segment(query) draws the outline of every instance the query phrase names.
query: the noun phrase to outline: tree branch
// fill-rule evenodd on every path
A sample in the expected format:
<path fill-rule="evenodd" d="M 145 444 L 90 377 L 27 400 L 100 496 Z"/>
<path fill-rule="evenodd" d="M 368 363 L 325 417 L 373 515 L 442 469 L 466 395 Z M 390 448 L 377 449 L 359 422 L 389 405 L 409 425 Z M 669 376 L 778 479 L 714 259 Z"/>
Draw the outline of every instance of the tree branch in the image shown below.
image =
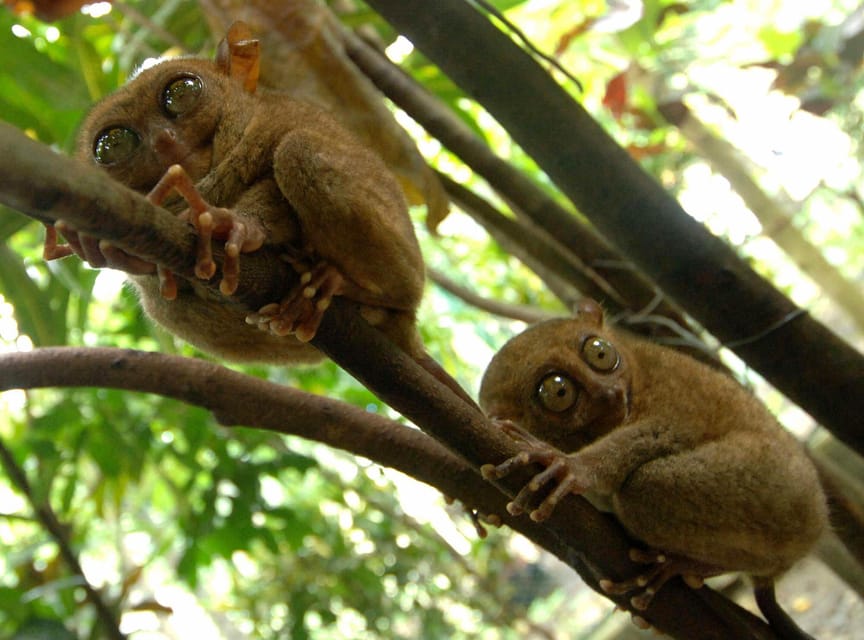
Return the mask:
<path fill-rule="evenodd" d="M 157 262 L 184 278 L 195 279 L 194 271 L 196 238 L 191 227 L 166 210 L 151 204 L 144 196 L 106 178 L 104 172 L 55 153 L 45 146 L 29 138 L 7 123 L 0 123 L 0 202 L 45 223 L 51 224 L 62 218 L 77 230 L 111 241 L 119 247 L 152 262 Z M 279 251 L 266 246 L 259 251 L 244 255 L 241 264 L 239 286 L 234 298 L 253 309 L 283 297 L 297 280 L 297 275 L 279 256 Z M 217 245 L 213 247 L 217 261 L 221 260 L 223 250 Z M 209 284 L 218 283 L 217 276 Z"/>
<path fill-rule="evenodd" d="M 342 402 L 316 396 L 239 373 L 207 361 L 123 349 L 56 347 L 27 352 L 0 354 L 0 389 L 90 386 L 156 393 L 207 409 L 225 426 L 243 425 L 289 435 L 296 435 L 349 451 L 401 471 L 431 485 L 483 513 L 499 513 L 503 522 L 579 570 L 588 583 L 597 590 L 599 577 L 631 575 L 633 571 L 610 575 L 610 565 L 625 564 L 629 544 L 614 521 L 598 513 L 576 496 L 566 502 L 583 503 L 589 521 L 572 527 L 574 515 L 564 502 L 549 526 L 536 524 L 527 518 L 508 515 L 504 495 L 481 477 L 471 465 L 422 432 Z M 691 590 L 676 582 L 668 585 L 657 596 L 646 618 L 678 637 L 728 638 L 774 638 L 765 625 L 709 589 Z M 587 528 L 586 535 L 573 536 L 573 529 Z M 698 615 L 681 617 L 681 611 L 699 611 Z M 629 606 L 626 598 L 618 597 L 616 603 Z"/>
<path fill-rule="evenodd" d="M 527 323 L 535 323 L 555 317 L 553 314 L 531 306 L 507 303 L 482 297 L 469 288 L 458 283 L 437 270 L 427 268 L 427 276 L 438 286 L 452 295 L 477 308 L 493 314 Z"/>
<path fill-rule="evenodd" d="M 595 298 L 614 311 L 637 311 L 652 302 L 656 293 L 655 288 L 615 249 L 593 229 L 581 221 L 544 192 L 522 173 L 494 154 L 487 144 L 472 131 L 441 102 L 376 50 L 356 36 L 348 32 L 344 35 L 346 50 L 353 61 L 378 86 L 381 91 L 484 179 L 536 227 L 534 234 L 545 237 L 545 244 L 552 247 L 555 253 L 571 253 L 565 264 L 583 270 L 572 279 L 587 296 Z M 681 313 L 665 300 L 657 312 L 669 316 L 686 327 L 686 322 Z M 453 196 L 451 180 L 447 191 Z M 421 15 L 430 13 L 427 6 Z M 548 231 L 554 229 L 554 238 Z"/>
<path fill-rule="evenodd" d="M 7 151 L 0 157 L 0 200 L 48 223 L 62 217 L 81 230 L 93 232 L 183 275 L 191 273 L 195 250 L 187 229 L 174 216 L 100 173 L 53 152 L 6 125 L 0 125 L 0 147 Z M 472 470 L 485 463 L 498 463 L 518 452 L 518 447 L 477 411 L 361 318 L 354 304 L 338 297 L 327 311 L 313 344 L 385 401 L 467 461 Z M 576 569 L 589 585 L 598 588 L 598 577 L 620 580 L 640 572 L 629 558 L 630 541 L 616 522 L 595 510 L 586 500 L 572 495 L 563 500 L 549 521 L 538 526 L 526 518 L 511 520 L 516 530 L 533 532 L 530 537 Z M 636 612 L 658 628 L 679 638 L 773 638 L 770 628 L 709 589 L 691 590 L 675 579 L 662 589 L 647 612 Z M 214 389 L 213 410 L 222 421 L 234 423 L 249 416 L 240 413 L 250 407 L 267 407 L 268 418 L 283 423 L 290 411 L 272 409 L 287 389 L 274 385 L 264 398 L 243 388 L 239 379 L 220 369 L 200 372 L 186 382 L 199 394 L 189 400 L 196 403 Z M 488 501 L 489 512 L 503 514 L 501 496 L 490 497 L 497 489 L 479 481 L 452 486 L 444 480 L 437 459 L 432 470 L 433 484 L 472 505 L 484 506 L 464 490 L 465 485 Z M 244 256 L 240 266 L 240 287 L 248 287 L 249 282 L 276 277 L 266 267 L 280 267 L 278 256 L 269 261 L 267 248 Z M 129 373 L 130 358 L 110 359 L 90 378 L 91 383 L 113 387 Z M 75 351 L 53 352 L 53 366 L 40 368 L 41 376 L 60 375 L 73 369 Z M 503 479 L 495 486 L 511 497 L 533 477 L 530 469 Z M 401 445 L 393 451 L 398 460 L 410 459 L 416 476 L 429 454 L 412 454 Z M 376 451 L 395 436 L 390 428 L 384 433 L 366 434 L 368 448 Z M 11 356 L 2 356 L 3 386 L 10 389 Z M 161 381 L 168 386 L 177 378 L 177 366 L 164 367 Z M 327 434 L 336 428 L 331 421 L 319 423 L 320 433 Z M 611 598 L 622 607 L 633 609 L 628 597 Z M 366 448 L 357 446 L 357 453 L 376 459 Z M 146 243 L 142 252 L 134 242 L 139 240 Z M 58 354 L 63 355 L 63 366 L 56 366 Z M 218 281 L 206 285 L 218 292 Z M 330 415 L 335 409 L 328 405 L 323 414 Z M 80 385 L 81 377 L 67 383 Z"/>
<path fill-rule="evenodd" d="M 505 216 L 486 200 L 445 174 L 438 171 L 438 177 L 453 202 L 483 227 L 492 238 L 511 255 L 517 258 L 538 275 L 549 289 L 567 306 L 572 306 L 583 295 L 595 294 L 594 298 L 604 300 L 606 309 L 619 312 L 623 310 L 624 300 L 577 257 L 558 244 L 551 241 L 549 237 L 528 220 Z"/>

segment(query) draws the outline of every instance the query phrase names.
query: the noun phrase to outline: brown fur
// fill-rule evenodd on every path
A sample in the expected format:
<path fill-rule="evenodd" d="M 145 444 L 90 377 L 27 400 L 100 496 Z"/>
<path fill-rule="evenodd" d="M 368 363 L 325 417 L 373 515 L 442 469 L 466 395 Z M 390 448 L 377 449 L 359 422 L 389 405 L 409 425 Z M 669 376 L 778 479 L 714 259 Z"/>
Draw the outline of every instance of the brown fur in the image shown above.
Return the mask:
<path fill-rule="evenodd" d="M 630 533 L 650 547 L 726 571 L 739 570 L 758 577 L 775 577 L 808 552 L 827 525 L 826 503 L 815 470 L 799 443 L 785 431 L 759 401 L 731 378 L 673 350 L 643 341 L 605 325 L 599 306 L 589 300 L 574 318 L 542 322 L 513 339 L 494 357 L 481 383 L 480 404 L 490 416 L 509 421 L 567 453 L 589 482 L 584 492 L 598 504 L 606 504 Z M 551 371 L 566 375 L 580 386 L 575 406 L 558 414 L 546 409 L 537 396 L 540 383 Z M 580 355 L 581 345 L 591 336 L 601 336 L 613 344 L 621 358 L 617 369 L 604 373 L 591 369 Z"/>
<path fill-rule="evenodd" d="M 148 193 L 172 165 L 179 162 L 209 205 L 227 208 L 235 218 L 264 230 L 267 245 L 276 245 L 312 264 L 322 260 L 334 266 L 345 280 L 336 293 L 381 311 L 381 328 L 415 356 L 424 353 L 413 325 L 424 283 L 424 266 L 401 189 L 382 161 L 359 143 L 325 111 L 277 92 L 254 91 L 257 67 L 236 67 L 237 59 L 226 59 L 224 45 L 216 62 L 191 58 L 164 61 L 146 70 L 94 107 L 81 128 L 77 156 L 108 171 L 115 179 L 140 192 Z M 133 275 L 132 279 L 147 314 L 166 328 L 204 350 L 231 360 L 285 362 L 310 361 L 320 357 L 316 350 L 292 336 L 275 336 L 246 324 L 247 309 L 194 283 L 181 280 L 176 301 L 162 299 L 156 275 Z M 136 131 L 142 142 L 130 159 L 105 166 L 94 159 L 94 141 L 102 131 L 117 125 Z M 193 110 L 172 118 L 161 105 L 163 92 L 169 83 L 181 76 L 194 76 L 204 81 L 201 95 Z M 179 201 L 173 209 L 182 209 L 186 204 Z"/>

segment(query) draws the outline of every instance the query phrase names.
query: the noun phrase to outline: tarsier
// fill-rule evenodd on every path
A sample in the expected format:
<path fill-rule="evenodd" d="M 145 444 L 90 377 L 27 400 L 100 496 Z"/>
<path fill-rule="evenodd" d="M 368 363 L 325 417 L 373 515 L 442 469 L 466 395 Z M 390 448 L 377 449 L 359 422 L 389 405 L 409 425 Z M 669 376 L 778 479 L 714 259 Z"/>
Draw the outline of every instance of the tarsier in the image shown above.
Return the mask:
<path fill-rule="evenodd" d="M 619 582 L 604 579 L 599 585 L 610 594 L 631 594 L 631 605 L 644 611 L 666 580 L 679 575 L 691 586 L 700 586 L 704 578 L 735 570 L 751 575 L 757 588 L 773 596 L 773 579 L 807 553 L 827 526 L 827 506 L 815 469 L 799 444 L 750 393 L 731 378 L 677 352 L 607 327 L 599 304 L 585 300 L 573 318 L 545 321 L 514 338 L 496 354 L 484 375 L 479 396 L 481 405 L 523 449 L 517 457 L 481 469 L 486 479 L 498 479 L 525 465 L 538 464 L 544 467 L 507 507 L 515 515 L 528 511 L 536 521 L 546 520 L 567 493 L 581 494 L 603 511 L 611 511 L 632 536 L 646 546 L 630 555 L 650 567 L 635 579 Z"/>
<path fill-rule="evenodd" d="M 309 345 L 333 296 L 342 296 L 360 303 L 363 316 L 440 377 L 446 377 L 425 354 L 414 324 L 424 282 L 424 265 L 401 188 L 381 159 L 361 144 L 322 109 L 277 92 L 257 90 L 259 46 L 244 23 L 237 22 L 220 44 L 215 61 L 187 58 L 163 61 L 139 73 L 133 80 L 95 106 L 81 126 L 77 156 L 105 170 L 118 181 L 183 216 L 197 231 L 198 252 L 195 272 L 200 281 L 178 277 L 101 239 L 81 234 L 59 220 L 56 226 L 69 243 L 58 246 L 56 230 L 49 226 L 45 254 L 48 259 L 76 253 L 96 267 L 110 266 L 128 272 L 148 315 L 180 337 L 210 353 L 236 361 L 297 362 L 317 360 L 321 354 Z M 278 247 L 299 274 L 299 283 L 287 296 L 252 313 L 230 299 L 238 284 L 239 259 L 266 244 Z M 225 242 L 219 295 L 204 286 L 217 273 L 211 246 L 213 239 Z"/>

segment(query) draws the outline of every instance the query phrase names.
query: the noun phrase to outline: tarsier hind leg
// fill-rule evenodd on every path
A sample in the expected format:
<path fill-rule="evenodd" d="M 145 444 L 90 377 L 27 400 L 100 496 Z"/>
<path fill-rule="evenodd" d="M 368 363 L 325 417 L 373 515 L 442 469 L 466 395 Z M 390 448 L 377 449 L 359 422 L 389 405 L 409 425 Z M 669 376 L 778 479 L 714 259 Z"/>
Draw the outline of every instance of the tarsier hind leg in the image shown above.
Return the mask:
<path fill-rule="evenodd" d="M 268 331 L 279 336 L 293 335 L 302 342 L 308 342 L 314 337 L 323 318 L 324 313 L 331 303 L 333 296 L 340 293 L 344 280 L 340 272 L 332 265 L 322 260 L 310 268 L 301 261 L 291 258 L 287 258 L 300 273 L 300 282 L 281 302 L 265 305 L 256 313 L 247 316 L 246 321 L 264 331 Z"/>
<path fill-rule="evenodd" d="M 500 421 L 500 428 L 509 436 L 521 444 L 522 452 L 498 465 L 487 464 L 480 467 L 484 479 L 493 480 L 508 476 L 514 469 L 537 464 L 545 468 L 535 475 L 507 506 L 508 511 L 515 516 L 529 511 L 531 519 L 540 522 L 549 518 L 560 501 L 569 493 L 580 494 L 590 489 L 592 484 L 588 470 L 580 462 L 508 421 Z M 633 548 L 629 554 L 634 562 L 650 566 L 647 570 L 630 579 L 616 581 L 605 579 L 600 581 L 601 588 L 610 595 L 633 593 L 631 604 L 638 610 L 646 610 L 656 593 L 672 578 L 680 575 L 685 583 L 694 588 L 701 587 L 705 578 L 723 573 L 718 568 L 690 558 L 661 551 L 647 551 Z"/>

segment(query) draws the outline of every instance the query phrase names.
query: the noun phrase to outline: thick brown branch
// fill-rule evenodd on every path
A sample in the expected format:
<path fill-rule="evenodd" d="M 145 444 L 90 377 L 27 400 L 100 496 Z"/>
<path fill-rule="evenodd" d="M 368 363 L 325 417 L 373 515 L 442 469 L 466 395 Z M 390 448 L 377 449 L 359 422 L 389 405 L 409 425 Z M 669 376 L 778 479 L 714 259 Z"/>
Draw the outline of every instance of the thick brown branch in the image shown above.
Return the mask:
<path fill-rule="evenodd" d="M 77 230 L 108 240 L 142 258 L 165 266 L 178 275 L 194 279 L 195 237 L 191 227 L 166 210 L 153 205 L 143 196 L 110 179 L 104 173 L 51 151 L 48 147 L 30 139 L 9 124 L 0 122 L 0 202 L 43 222 L 52 224 L 61 218 Z M 234 297 L 254 309 L 283 296 L 296 279 L 296 274 L 279 256 L 279 252 L 266 247 L 245 256 L 241 262 L 240 284 Z M 219 260 L 221 255 L 218 247 L 213 248 Z"/>
<path fill-rule="evenodd" d="M 612 575 L 610 565 L 626 565 L 627 543 L 612 520 L 597 513 L 579 498 L 571 501 L 581 507 L 574 512 L 563 503 L 551 527 L 538 525 L 523 517 L 511 517 L 504 508 L 507 498 L 480 477 L 472 466 L 421 432 L 356 407 L 247 376 L 206 361 L 128 350 L 101 348 L 60 348 L 40 349 L 32 352 L 0 354 L 0 389 L 66 386 L 96 386 L 158 393 L 208 409 L 225 425 L 244 425 L 308 438 L 349 451 L 402 471 L 485 513 L 498 513 L 504 522 L 577 569 L 597 589 L 597 578 Z M 702 637 L 722 638 L 738 632 L 740 637 L 773 638 L 764 625 L 707 588 L 694 592 L 679 584 L 671 584 L 658 595 L 647 618 L 673 621 L 672 628 L 690 634 L 697 632 L 677 615 L 685 606 L 700 612 L 699 627 Z M 574 518 L 587 518 L 588 537 L 577 533 L 587 525 Z M 720 610 L 728 620 L 717 617 Z M 621 597 L 618 604 L 629 605 Z"/>
<path fill-rule="evenodd" d="M 485 482 L 462 460 L 422 432 L 345 403 L 310 394 L 245 375 L 204 360 L 122 349 L 58 347 L 18 353 L 0 354 L 0 391 L 16 388 L 73 387 L 111 388 L 153 393 L 177 399 L 209 410 L 225 426 L 243 425 L 302 437 L 345 449 L 434 485 L 445 484 L 440 489 L 472 505 L 472 495 L 461 490 L 459 486 L 472 487 L 482 495 Z M 495 505 L 483 504 L 492 513 Z"/>
<path fill-rule="evenodd" d="M 864 414 L 864 356 L 806 313 L 797 313 L 796 306 L 738 257 L 733 250 L 689 216 L 540 66 L 463 0 L 442 0 L 433 6 L 419 0 L 371 0 L 367 2 L 491 113 L 598 229 L 641 269 L 722 342 L 735 345 L 737 353 L 789 397 L 856 450 L 864 453 L 864 431 L 858 418 Z"/>

